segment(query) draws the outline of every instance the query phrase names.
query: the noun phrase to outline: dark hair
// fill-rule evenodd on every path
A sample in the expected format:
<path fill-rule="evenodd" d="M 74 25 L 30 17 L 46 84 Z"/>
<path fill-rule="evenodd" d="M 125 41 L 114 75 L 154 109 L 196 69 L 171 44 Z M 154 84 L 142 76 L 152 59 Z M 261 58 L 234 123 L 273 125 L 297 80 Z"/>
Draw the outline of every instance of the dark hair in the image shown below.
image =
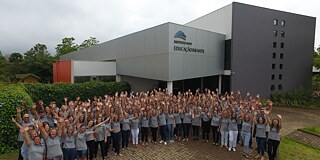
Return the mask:
<path fill-rule="evenodd" d="M 261 116 L 259 116 L 257 120 L 257 123 L 260 124 L 259 120 L 260 118 L 261 117 L 263 120 L 262 124 L 264 124 L 266 120 L 265 119 L 265 118 Z"/>
<path fill-rule="evenodd" d="M 280 123 L 278 119 L 272 119 L 270 127 L 271 130 L 274 126 L 276 129 L 278 133 L 280 129 L 279 122 Z M 275 127 L 273 124 L 273 121 L 276 120 L 278 123 L 279 124 Z"/>

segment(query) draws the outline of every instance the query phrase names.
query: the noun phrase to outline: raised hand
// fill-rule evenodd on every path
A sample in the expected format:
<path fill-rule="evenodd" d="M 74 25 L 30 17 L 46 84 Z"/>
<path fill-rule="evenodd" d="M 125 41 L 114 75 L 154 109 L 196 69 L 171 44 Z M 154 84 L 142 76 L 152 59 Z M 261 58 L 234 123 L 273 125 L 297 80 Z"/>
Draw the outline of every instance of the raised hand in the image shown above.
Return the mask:
<path fill-rule="evenodd" d="M 19 107 L 17 107 L 17 113 L 21 113 L 21 108 Z"/>
<path fill-rule="evenodd" d="M 277 114 L 277 118 L 278 116 L 281 120 L 282 118 L 283 117 L 279 114 Z"/>

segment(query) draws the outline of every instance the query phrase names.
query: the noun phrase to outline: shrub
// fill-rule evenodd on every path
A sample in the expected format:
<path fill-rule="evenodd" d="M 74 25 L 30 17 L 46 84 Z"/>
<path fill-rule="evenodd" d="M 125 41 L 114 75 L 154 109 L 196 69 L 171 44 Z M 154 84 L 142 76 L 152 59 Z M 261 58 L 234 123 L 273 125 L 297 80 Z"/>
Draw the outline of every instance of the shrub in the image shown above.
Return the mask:
<path fill-rule="evenodd" d="M 15 125 L 11 122 L 11 117 L 16 115 L 16 107 L 22 105 L 21 103 L 24 98 L 26 100 L 28 105 L 30 106 L 32 102 L 31 98 L 25 90 L 22 85 L 9 85 L 0 89 L 0 154 L 1 154 L 10 152 L 22 146 L 18 146 L 18 142 L 17 139 L 19 131 Z"/>
<path fill-rule="evenodd" d="M 35 102 L 41 98 L 46 106 L 51 102 L 55 101 L 59 107 L 63 102 L 64 97 L 75 100 L 79 96 L 83 100 L 91 99 L 95 96 L 103 96 L 107 94 L 112 96 L 116 92 L 126 91 L 130 92 L 130 85 L 125 82 L 110 82 L 106 83 L 106 82 L 91 81 L 89 82 L 73 84 L 62 83 L 50 84 L 26 84 L 25 87 L 27 91 Z"/>
<path fill-rule="evenodd" d="M 272 95 L 272 100 L 276 105 L 283 106 L 306 106 L 311 105 L 314 99 L 313 94 L 313 89 L 310 87 L 301 87 L 291 91 L 283 92 L 284 91 L 279 91 L 277 92 Z"/>

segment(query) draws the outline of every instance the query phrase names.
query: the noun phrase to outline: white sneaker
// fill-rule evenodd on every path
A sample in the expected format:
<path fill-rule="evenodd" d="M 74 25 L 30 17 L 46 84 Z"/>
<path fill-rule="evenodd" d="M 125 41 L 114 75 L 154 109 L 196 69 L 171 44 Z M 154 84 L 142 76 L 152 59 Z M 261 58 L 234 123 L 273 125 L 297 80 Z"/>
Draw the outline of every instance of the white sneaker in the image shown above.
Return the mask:
<path fill-rule="evenodd" d="M 186 141 L 186 139 L 184 137 L 182 141 Z"/>
<path fill-rule="evenodd" d="M 237 150 L 234 148 L 231 149 L 235 152 Z"/>
<path fill-rule="evenodd" d="M 163 143 L 163 141 L 162 139 L 159 143 L 161 143 L 159 144 Z"/>
<path fill-rule="evenodd" d="M 174 143 L 174 140 L 172 140 L 172 143 Z"/>
<path fill-rule="evenodd" d="M 231 150 L 230 146 L 228 150 L 231 151 Z"/>
<path fill-rule="evenodd" d="M 164 141 L 164 145 L 167 145 L 166 141 L 165 143 Z"/>

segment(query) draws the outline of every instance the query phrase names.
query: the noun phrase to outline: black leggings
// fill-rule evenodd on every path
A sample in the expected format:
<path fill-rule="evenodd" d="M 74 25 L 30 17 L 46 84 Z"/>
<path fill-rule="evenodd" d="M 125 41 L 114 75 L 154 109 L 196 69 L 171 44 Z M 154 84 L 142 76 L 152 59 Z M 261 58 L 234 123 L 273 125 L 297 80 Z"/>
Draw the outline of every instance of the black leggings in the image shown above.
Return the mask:
<path fill-rule="evenodd" d="M 105 157 L 107 157 L 110 146 L 111 142 L 111 136 L 108 136 L 107 138 L 107 142 L 105 144 Z"/>
<path fill-rule="evenodd" d="M 95 149 L 95 157 L 97 157 L 98 149 L 98 145 L 100 145 L 101 153 L 103 160 L 105 156 L 104 157 L 105 153 L 105 150 L 104 152 L 105 148 L 105 144 L 103 139 L 102 141 L 98 141 L 94 144 L 96 144 Z"/>
<path fill-rule="evenodd" d="M 218 143 L 219 137 L 219 133 L 218 128 L 220 127 L 216 126 L 211 126 L 212 128 L 213 142 L 214 143 Z"/>
<path fill-rule="evenodd" d="M 209 140 L 210 128 L 210 121 L 202 121 L 202 139 L 205 140 Z"/>
<path fill-rule="evenodd" d="M 121 136 L 121 132 L 116 132 L 118 133 L 113 133 L 113 143 L 115 150 L 116 154 L 119 155 L 120 153 L 120 146 Z"/>
<path fill-rule="evenodd" d="M 199 139 L 199 126 L 194 126 L 193 124 L 192 128 L 193 126 L 193 135 L 194 139 L 197 138 L 195 139 Z"/>
<path fill-rule="evenodd" d="M 157 134 L 158 128 L 157 127 L 155 128 L 151 127 L 152 138 L 154 142 L 157 142 Z"/>
<path fill-rule="evenodd" d="M 274 140 L 269 139 L 268 142 L 268 152 L 269 160 L 274 160 L 276 158 L 278 147 L 280 143 L 280 141 Z"/>
<path fill-rule="evenodd" d="M 183 131 L 182 127 L 182 123 L 180 123 L 176 124 L 176 126 L 175 131 L 176 129 L 176 134 L 179 138 L 182 137 L 182 129 Z"/>
<path fill-rule="evenodd" d="M 122 148 L 127 147 L 128 147 L 128 143 L 130 135 L 130 130 L 129 130 L 124 131 L 123 129 L 122 134 Z"/>
<path fill-rule="evenodd" d="M 96 148 L 96 142 L 93 140 L 89 140 L 91 141 L 86 141 L 86 143 L 88 148 L 89 154 L 87 155 L 87 159 L 89 155 L 89 160 L 92 160 L 94 157 L 94 155 L 96 151 L 95 152 Z"/>
<path fill-rule="evenodd" d="M 191 124 L 189 123 L 184 123 L 183 126 L 184 138 L 188 138 L 189 136 L 190 128 Z"/>
<path fill-rule="evenodd" d="M 141 137 L 142 141 L 143 142 L 148 142 L 148 139 L 149 127 L 141 127 L 142 133 L 142 139 Z"/>

